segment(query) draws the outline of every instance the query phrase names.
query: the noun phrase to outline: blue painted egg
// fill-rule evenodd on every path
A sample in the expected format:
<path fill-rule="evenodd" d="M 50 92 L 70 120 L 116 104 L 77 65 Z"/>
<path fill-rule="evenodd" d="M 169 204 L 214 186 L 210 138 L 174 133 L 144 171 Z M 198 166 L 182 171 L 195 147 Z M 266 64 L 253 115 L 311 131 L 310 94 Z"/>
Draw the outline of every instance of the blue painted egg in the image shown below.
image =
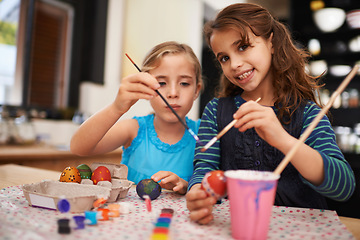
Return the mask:
<path fill-rule="evenodd" d="M 144 196 L 147 195 L 149 196 L 151 200 L 153 200 L 160 196 L 161 192 L 161 186 L 156 182 L 151 179 L 143 179 L 138 183 L 136 187 L 136 191 L 139 197 L 144 200 Z"/>

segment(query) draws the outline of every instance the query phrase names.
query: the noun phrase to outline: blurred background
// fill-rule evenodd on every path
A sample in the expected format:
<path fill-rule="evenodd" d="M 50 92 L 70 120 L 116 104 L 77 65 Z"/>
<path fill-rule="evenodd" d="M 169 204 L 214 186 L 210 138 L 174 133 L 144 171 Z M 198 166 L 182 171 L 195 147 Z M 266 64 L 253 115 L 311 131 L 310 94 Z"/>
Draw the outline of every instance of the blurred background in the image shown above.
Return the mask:
<path fill-rule="evenodd" d="M 214 17 L 225 6 L 238 2 L 249 2 L 259 4 L 266 8 L 289 28 L 297 46 L 306 48 L 312 54 L 307 69 L 314 77 L 325 72 L 322 80 L 325 85 L 319 97 L 325 103 L 342 80 L 350 71 L 353 65 L 360 62 L 360 0 L 255 0 L 243 1 L 221 0 L 19 0 L 0 0 L 0 158 L 7 145 L 31 145 L 43 143 L 68 151 L 70 138 L 79 125 L 91 115 L 113 101 L 122 78 L 137 71 L 124 55 L 128 53 L 137 64 L 141 65 L 145 55 L 153 46 L 163 41 L 172 40 L 189 44 L 194 50 L 202 64 L 206 87 L 189 114 L 189 118 L 196 119 L 200 117 L 205 105 L 214 95 L 220 72 L 202 36 L 203 24 Z M 331 110 L 331 118 L 339 145 L 358 176 L 360 167 L 360 119 L 359 102 L 360 78 L 359 73 L 338 99 Z M 146 115 L 152 111 L 148 101 L 139 101 L 123 118 L 130 118 L 136 115 Z M 359 217 L 360 208 L 354 211 L 348 210 Z"/>

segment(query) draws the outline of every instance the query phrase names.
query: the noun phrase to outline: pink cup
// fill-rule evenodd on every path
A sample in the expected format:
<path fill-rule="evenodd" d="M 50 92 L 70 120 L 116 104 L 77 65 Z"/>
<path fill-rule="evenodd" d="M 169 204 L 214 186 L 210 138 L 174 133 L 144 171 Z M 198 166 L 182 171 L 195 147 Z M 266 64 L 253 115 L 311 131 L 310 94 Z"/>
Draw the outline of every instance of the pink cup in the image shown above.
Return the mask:
<path fill-rule="evenodd" d="M 274 202 L 279 175 L 275 175 L 271 172 L 248 170 L 229 170 L 224 173 L 227 179 L 227 189 L 230 202 L 231 223 L 232 237 L 236 239 L 247 240 L 260 240 L 268 238 L 267 237 L 270 219 Z"/>

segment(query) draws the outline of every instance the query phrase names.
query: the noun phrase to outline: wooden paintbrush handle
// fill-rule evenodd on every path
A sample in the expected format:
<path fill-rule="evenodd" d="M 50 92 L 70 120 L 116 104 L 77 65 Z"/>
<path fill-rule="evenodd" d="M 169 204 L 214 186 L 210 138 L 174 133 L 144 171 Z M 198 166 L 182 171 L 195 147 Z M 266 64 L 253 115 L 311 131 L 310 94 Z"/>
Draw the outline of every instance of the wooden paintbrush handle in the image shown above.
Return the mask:
<path fill-rule="evenodd" d="M 310 134 L 320 121 L 333 104 L 335 100 L 342 92 L 346 87 L 358 71 L 359 67 L 358 65 L 355 65 L 351 72 L 348 75 L 339 86 L 335 92 L 333 92 L 329 101 L 322 109 L 307 128 L 301 136 L 297 142 L 290 150 L 275 170 L 273 174 L 280 175 L 292 158 L 302 143 L 307 139 Z"/>
<path fill-rule="evenodd" d="M 217 139 L 221 138 L 224 134 L 232 128 L 238 120 L 239 119 L 235 119 L 232 121 L 221 131 L 220 132 L 216 137 Z"/>

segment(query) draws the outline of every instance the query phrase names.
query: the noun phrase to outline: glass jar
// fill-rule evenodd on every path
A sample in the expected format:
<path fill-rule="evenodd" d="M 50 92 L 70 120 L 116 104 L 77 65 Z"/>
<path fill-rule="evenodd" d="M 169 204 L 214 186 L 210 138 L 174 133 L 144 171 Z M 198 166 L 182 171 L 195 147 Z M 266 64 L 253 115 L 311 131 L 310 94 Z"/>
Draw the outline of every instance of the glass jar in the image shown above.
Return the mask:
<path fill-rule="evenodd" d="M 26 145 L 35 143 L 36 141 L 36 135 L 35 128 L 33 124 L 28 118 L 26 115 L 22 115 L 14 120 L 15 125 L 18 138 L 17 142 L 20 144 L 26 144 Z"/>

